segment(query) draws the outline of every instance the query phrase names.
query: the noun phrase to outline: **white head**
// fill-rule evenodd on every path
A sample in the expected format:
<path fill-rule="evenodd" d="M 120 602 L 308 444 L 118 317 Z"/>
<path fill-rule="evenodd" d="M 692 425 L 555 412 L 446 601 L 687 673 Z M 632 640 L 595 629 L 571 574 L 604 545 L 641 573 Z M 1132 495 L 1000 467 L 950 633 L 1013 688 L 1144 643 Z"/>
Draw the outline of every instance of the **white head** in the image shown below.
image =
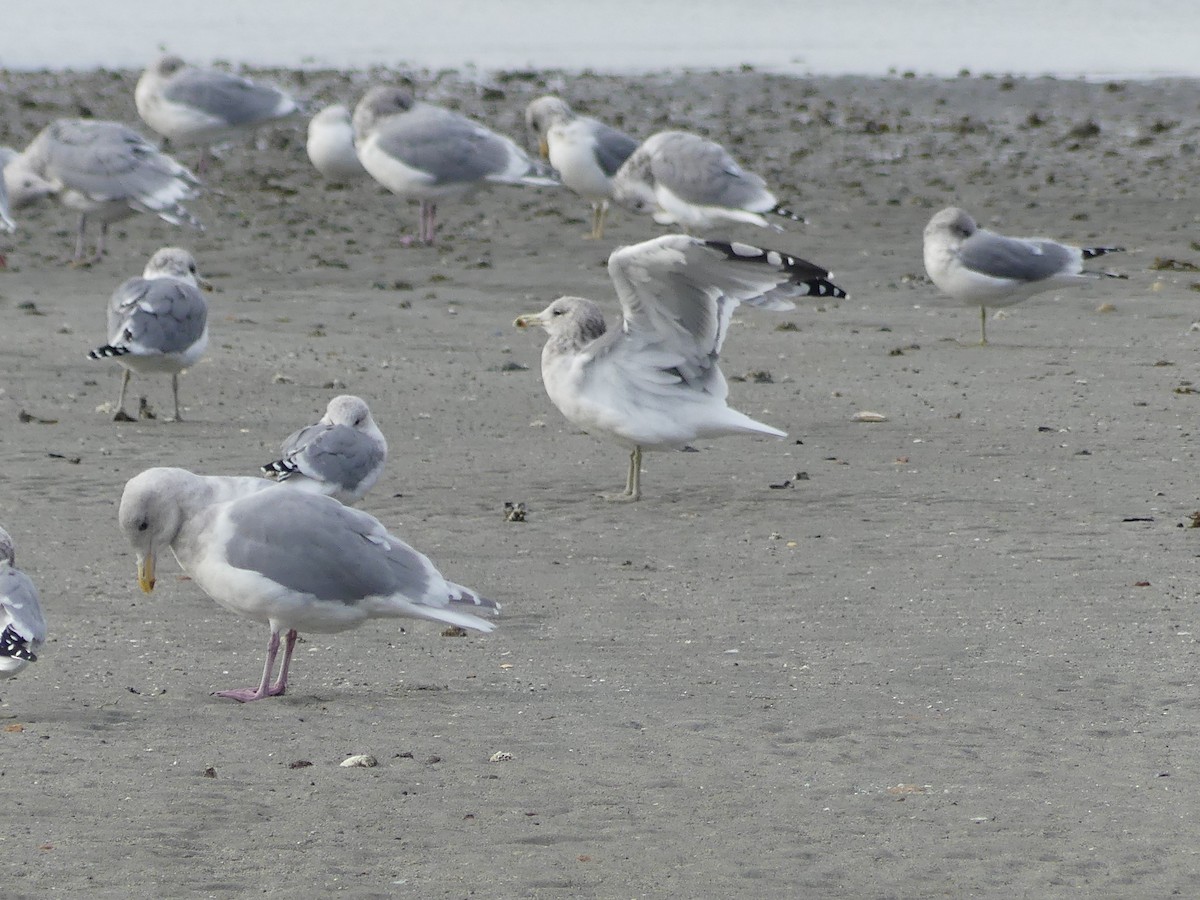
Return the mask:
<path fill-rule="evenodd" d="M 321 421 L 326 424 L 333 425 L 343 425 L 362 431 L 366 431 L 376 427 L 366 402 L 360 398 L 352 395 L 340 395 L 331 400 Z"/>
<path fill-rule="evenodd" d="M 974 219 L 962 209 L 955 207 L 948 207 L 935 214 L 924 229 L 924 236 L 926 240 L 938 237 L 944 237 L 955 243 L 959 243 L 972 235 L 978 230 L 978 226 Z"/>
<path fill-rule="evenodd" d="M 167 54 L 159 57 L 148 67 L 147 72 L 165 79 L 186 68 L 187 64 L 181 57 L 171 54 Z"/>
<path fill-rule="evenodd" d="M 209 283 L 198 275 L 195 259 L 190 252 L 178 247 L 164 247 L 155 252 L 148 262 L 143 272 L 143 278 L 148 279 L 167 277 L 186 282 L 195 287 L 208 287 Z"/>
<path fill-rule="evenodd" d="M 349 110 L 344 104 L 333 104 L 322 109 L 310 119 L 310 129 L 315 126 L 351 125 L 351 115 Z"/>
<path fill-rule="evenodd" d="M 55 186 L 35 173 L 23 156 L 10 147 L 0 147 L 0 166 L 3 170 L 3 176 L 9 199 L 10 208 L 17 210 L 37 202 L 55 193 Z"/>
<path fill-rule="evenodd" d="M 135 550 L 137 557 L 138 582 L 143 592 L 150 593 L 155 585 L 155 570 L 157 556 L 172 544 L 178 536 L 184 521 L 184 501 L 194 490 L 198 477 L 183 469 L 159 467 L 146 470 L 128 481 L 123 492 L 118 513 L 119 526 Z"/>

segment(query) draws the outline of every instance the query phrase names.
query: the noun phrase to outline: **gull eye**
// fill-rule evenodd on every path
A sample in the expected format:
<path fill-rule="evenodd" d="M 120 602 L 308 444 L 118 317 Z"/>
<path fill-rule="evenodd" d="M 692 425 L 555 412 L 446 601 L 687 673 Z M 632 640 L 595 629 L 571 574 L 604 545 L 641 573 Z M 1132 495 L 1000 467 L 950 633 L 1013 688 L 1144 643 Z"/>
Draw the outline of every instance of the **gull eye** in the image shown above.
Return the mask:
<path fill-rule="evenodd" d="M 556 308 L 552 310 L 552 316 L 559 316 L 563 315 L 565 311 L 560 308 Z"/>
<path fill-rule="evenodd" d="M 148 528 L 148 521 L 144 520 L 138 524 L 138 531 L 146 531 Z"/>

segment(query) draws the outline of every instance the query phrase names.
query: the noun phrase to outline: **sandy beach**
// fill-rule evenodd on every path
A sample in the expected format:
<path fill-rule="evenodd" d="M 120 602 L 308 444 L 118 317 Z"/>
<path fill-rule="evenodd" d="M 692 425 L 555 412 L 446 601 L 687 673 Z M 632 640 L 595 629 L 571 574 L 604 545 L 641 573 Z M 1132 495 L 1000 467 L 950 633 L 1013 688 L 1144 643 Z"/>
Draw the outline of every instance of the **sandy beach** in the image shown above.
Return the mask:
<path fill-rule="evenodd" d="M 435 248 L 399 246 L 418 214 L 372 183 L 326 186 L 305 159 L 302 119 L 224 149 L 194 210 L 208 229 L 199 235 L 142 215 L 112 227 L 109 257 L 87 270 L 68 267 L 76 219 L 55 205 L 22 212 L 0 276 L 0 518 L 41 595 L 51 634 L 40 660 L 0 688 L 0 892 L 6 897 L 704 898 L 1139 897 L 1200 894 L 1195 581 L 1197 366 L 1200 274 L 1197 83 L 988 78 L 800 79 L 745 72 L 642 77 L 515 73 L 473 82 L 451 73 L 413 75 L 417 92 L 523 140 L 523 106 L 545 92 L 641 137 L 671 126 L 714 136 L 812 222 L 778 234 L 746 226 L 728 235 L 823 264 L 853 296 L 780 313 L 740 308 L 722 355 L 732 405 L 790 437 L 698 442 L 697 453 L 647 454 L 639 504 L 607 504 L 594 495 L 622 486 L 627 451 L 573 429 L 544 396 L 538 367 L 542 338 L 510 324 L 562 294 L 588 295 L 619 314 L 604 263 L 611 249 L 664 233 L 649 219 L 614 209 L 604 241 L 587 241 L 589 205 L 565 190 L 499 188 L 438 207 L 443 239 Z M 258 680 L 268 629 L 221 609 L 165 559 L 154 594 L 141 595 L 115 510 L 125 480 L 153 465 L 250 476 L 339 392 L 365 397 L 391 448 L 386 474 L 360 506 L 434 560 L 446 575 L 504 604 L 496 633 L 455 639 L 429 623 L 384 619 L 338 635 L 301 635 L 288 696 L 240 706 L 210 693 Z M 118 366 L 85 358 L 103 340 L 106 300 L 161 245 L 186 246 L 211 282 L 209 354 L 181 379 L 186 421 L 171 423 L 169 378 L 134 379 L 157 418 L 119 425 L 100 408 L 117 397 Z M 978 312 L 940 298 L 921 266 L 921 230 L 934 211 L 953 203 L 1000 232 L 1128 248 L 1102 261 L 1130 278 L 1033 298 L 988 322 L 989 346 L 978 347 Z M 134 72 L 0 73 L 0 143 L 22 146 L 55 117 L 90 115 L 135 124 Z M 319 107 L 400 75 L 257 71 Z M 375 768 L 340 768 L 351 753 L 375 756 Z M 505 521 L 505 501 L 525 503 L 525 522 Z"/>

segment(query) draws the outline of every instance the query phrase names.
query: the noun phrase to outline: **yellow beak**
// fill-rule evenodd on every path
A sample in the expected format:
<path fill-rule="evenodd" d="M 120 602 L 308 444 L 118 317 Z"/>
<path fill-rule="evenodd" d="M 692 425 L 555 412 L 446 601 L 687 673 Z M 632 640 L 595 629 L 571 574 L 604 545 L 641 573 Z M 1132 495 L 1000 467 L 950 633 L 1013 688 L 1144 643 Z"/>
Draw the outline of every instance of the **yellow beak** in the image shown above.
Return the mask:
<path fill-rule="evenodd" d="M 155 584 L 155 558 L 153 554 L 149 553 L 145 557 L 138 560 L 138 582 L 140 587 L 143 592 L 148 594 L 153 591 Z"/>
<path fill-rule="evenodd" d="M 549 159 L 549 146 L 547 141 L 544 137 L 539 139 L 539 151 L 543 159 Z"/>
<path fill-rule="evenodd" d="M 540 314 L 526 314 L 517 317 L 513 322 L 514 326 L 521 329 L 539 326 L 541 322 Z"/>

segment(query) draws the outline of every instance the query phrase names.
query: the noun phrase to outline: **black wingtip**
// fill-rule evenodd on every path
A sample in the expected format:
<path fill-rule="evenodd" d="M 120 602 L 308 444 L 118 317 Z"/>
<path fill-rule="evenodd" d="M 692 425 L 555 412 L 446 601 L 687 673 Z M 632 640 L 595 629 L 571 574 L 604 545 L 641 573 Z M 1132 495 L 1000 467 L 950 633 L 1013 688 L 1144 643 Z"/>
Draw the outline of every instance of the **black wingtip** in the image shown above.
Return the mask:
<path fill-rule="evenodd" d="M 106 345 L 94 349 L 88 352 L 87 357 L 91 359 L 100 359 L 117 357 L 129 354 L 131 352 L 128 348 Z"/>
<path fill-rule="evenodd" d="M 802 215 L 781 205 L 779 205 L 768 211 L 773 214 L 801 224 L 808 224 L 808 220 Z"/>
<path fill-rule="evenodd" d="M 707 241 L 707 245 L 721 252 L 730 260 L 763 264 L 788 272 L 791 281 L 795 284 L 808 286 L 810 295 L 840 298 L 849 296 L 847 292 L 828 281 L 833 274 L 822 267 L 803 259 L 778 251 L 760 248 L 752 245 L 736 242 Z"/>
<path fill-rule="evenodd" d="M 1125 252 L 1125 248 L 1121 247 L 1095 247 L 1091 248 L 1082 248 L 1082 254 L 1084 259 L 1090 259 L 1112 253 L 1121 252 Z"/>

